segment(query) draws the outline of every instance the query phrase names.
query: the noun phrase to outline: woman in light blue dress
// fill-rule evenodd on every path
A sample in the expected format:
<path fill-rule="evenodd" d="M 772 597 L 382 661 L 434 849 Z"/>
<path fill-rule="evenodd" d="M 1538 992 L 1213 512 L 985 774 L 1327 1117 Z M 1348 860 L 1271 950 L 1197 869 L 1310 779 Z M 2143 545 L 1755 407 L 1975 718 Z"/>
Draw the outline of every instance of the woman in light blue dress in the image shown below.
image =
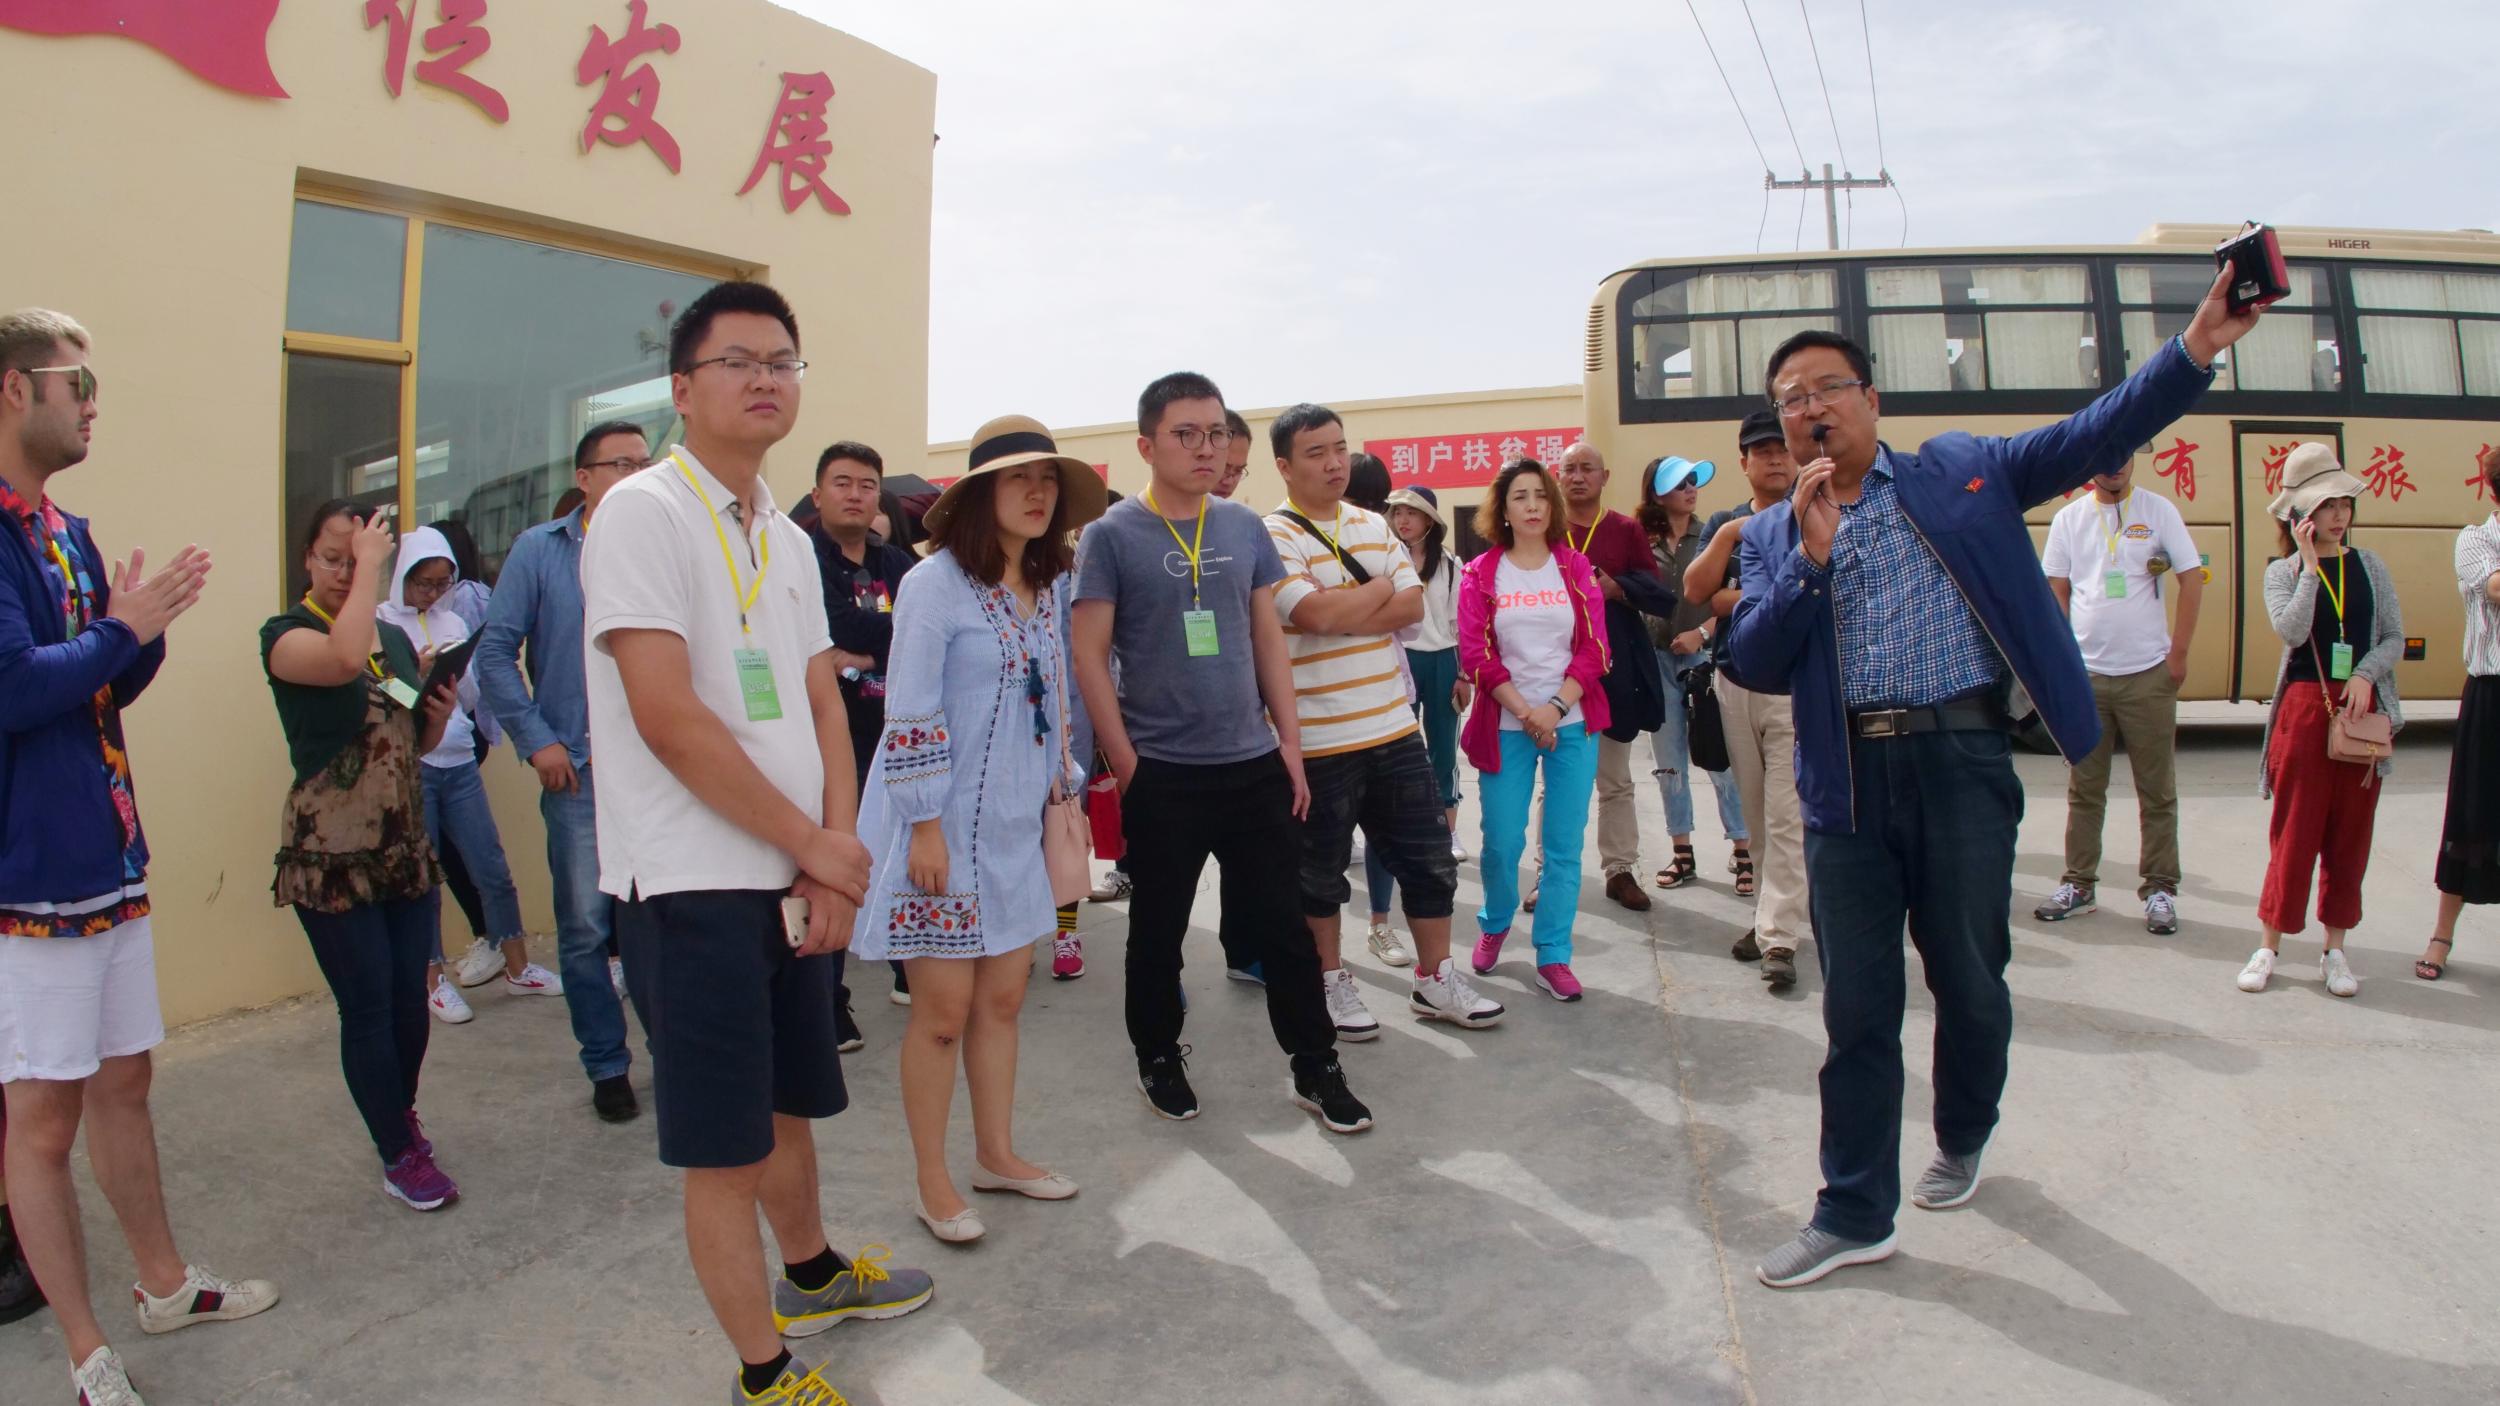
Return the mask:
<path fill-rule="evenodd" d="M 1043 814 L 1054 796 L 1081 795 L 1093 743 L 1080 696 L 1069 679 L 1070 534 L 1103 511 L 1106 488 L 1090 466 L 1061 454 L 1038 423 L 1010 416 L 984 427 L 971 452 L 971 466 L 925 515 L 938 550 L 905 578 L 896 602 L 887 676 L 886 726 L 866 782 L 858 832 L 877 857 L 850 951 L 863 961 L 901 960 L 914 996 L 900 1057 L 903 1102 L 917 1166 L 920 1217 L 938 1239 L 959 1243 L 979 1239 L 985 1230 L 945 1165 L 945 1142 L 959 1051 L 970 1094 L 977 1155 L 971 1187 L 1057 1201 L 1076 1194 L 1074 1181 L 1023 1160 L 1013 1148 L 1012 1119 L 1019 1016 L 1036 942 L 1056 931 L 1057 914 L 1043 847 Z"/>

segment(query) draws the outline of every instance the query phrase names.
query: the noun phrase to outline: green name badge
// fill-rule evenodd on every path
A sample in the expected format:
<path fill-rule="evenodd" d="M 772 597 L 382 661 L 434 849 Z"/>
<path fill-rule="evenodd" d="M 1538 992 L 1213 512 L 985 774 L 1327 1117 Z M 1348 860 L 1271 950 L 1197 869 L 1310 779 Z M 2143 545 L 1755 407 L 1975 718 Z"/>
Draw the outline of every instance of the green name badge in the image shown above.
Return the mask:
<path fill-rule="evenodd" d="M 2329 656 L 2329 667 L 2332 678 L 2338 681 L 2348 680 L 2353 673 L 2354 657 L 2352 646 L 2348 642 L 2338 641 L 2332 645 Z"/>
<path fill-rule="evenodd" d="M 419 711 L 420 698 L 414 687 L 395 677 L 382 680 L 381 687 L 387 697 L 412 712 Z"/>
<path fill-rule="evenodd" d="M 1187 652 L 1190 657 L 1211 657 L 1219 654 L 1219 642 L 1214 612 L 1202 609 L 1194 609 L 1182 613 Z"/>
<path fill-rule="evenodd" d="M 748 720 L 758 722 L 779 720 L 783 716 L 768 655 L 761 649 L 743 648 L 734 651 L 739 686 Z"/>
<path fill-rule="evenodd" d="M 2127 580 L 2125 571 L 2113 570 L 2105 573 L 2104 580 L 2104 588 L 2105 598 L 2114 600 L 2125 599 L 2127 592 Z"/>

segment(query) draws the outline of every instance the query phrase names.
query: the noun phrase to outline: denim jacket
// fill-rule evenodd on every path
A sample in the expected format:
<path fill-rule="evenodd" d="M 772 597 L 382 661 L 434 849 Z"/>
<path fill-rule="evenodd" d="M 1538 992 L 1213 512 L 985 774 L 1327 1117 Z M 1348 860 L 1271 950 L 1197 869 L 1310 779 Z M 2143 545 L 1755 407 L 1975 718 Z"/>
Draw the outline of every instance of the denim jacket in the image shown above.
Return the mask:
<path fill-rule="evenodd" d="M 1938 558 L 1973 614 L 2037 706 L 2045 726 L 2070 764 L 2083 760 L 2099 741 L 2097 714 L 2082 658 L 2042 573 L 2022 514 L 2115 468 L 2192 406 L 2212 380 L 2212 370 L 2198 370 L 2175 337 L 2127 379 L 2066 420 L 2005 438 L 1949 432 L 1924 443 L 1914 455 L 1888 449 L 1902 511 Z M 1853 833 L 1855 823 L 1849 735 L 1828 572 L 1806 559 L 1790 503 L 1780 503 L 1745 520 L 1743 593 L 1729 624 L 1732 676 L 1748 690 L 1791 694 L 1797 732 L 1797 782 L 1807 828 L 1833 834 Z"/>

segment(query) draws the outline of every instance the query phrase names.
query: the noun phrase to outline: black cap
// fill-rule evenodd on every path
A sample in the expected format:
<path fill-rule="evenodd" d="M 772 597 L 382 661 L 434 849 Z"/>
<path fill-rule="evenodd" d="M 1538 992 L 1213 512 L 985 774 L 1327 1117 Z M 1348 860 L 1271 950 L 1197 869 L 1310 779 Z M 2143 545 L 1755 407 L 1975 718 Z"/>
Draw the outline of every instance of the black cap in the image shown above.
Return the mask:
<path fill-rule="evenodd" d="M 1785 442 L 1785 436 L 1775 411 L 1765 408 L 1751 411 L 1743 422 L 1739 433 L 1738 448 L 1740 456 L 1755 444 L 1767 442 Z"/>

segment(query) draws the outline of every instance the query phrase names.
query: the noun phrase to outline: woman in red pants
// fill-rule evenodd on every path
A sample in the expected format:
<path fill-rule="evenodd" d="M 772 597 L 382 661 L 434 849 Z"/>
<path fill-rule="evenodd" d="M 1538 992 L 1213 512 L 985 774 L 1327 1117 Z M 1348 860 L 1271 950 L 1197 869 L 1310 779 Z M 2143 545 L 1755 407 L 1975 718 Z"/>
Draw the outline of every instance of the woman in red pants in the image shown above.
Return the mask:
<path fill-rule="evenodd" d="M 2286 460 L 2282 490 L 2272 502 L 2282 556 L 2266 568 L 2264 595 L 2271 622 L 2286 646 L 2271 705 L 2261 775 L 2261 794 L 2272 797 L 2269 864 L 2258 907 L 2263 941 L 2237 979 L 2241 990 L 2258 993 L 2272 973 L 2284 934 L 2304 929 L 2312 874 L 2318 874 L 2318 916 L 2325 933 L 2320 969 L 2327 991 L 2342 998 L 2357 995 L 2358 982 L 2343 951 L 2347 934 L 2361 919 L 2361 883 L 2367 865 L 2380 780 L 2390 764 L 2333 761 L 2326 750 L 2333 716 L 2381 711 L 2395 728 L 2403 724 L 2393 674 L 2403 649 L 2402 619 L 2392 577 L 2376 554 L 2347 544 L 2355 500 L 2366 486 L 2340 467 L 2328 445 L 2302 444 Z"/>

